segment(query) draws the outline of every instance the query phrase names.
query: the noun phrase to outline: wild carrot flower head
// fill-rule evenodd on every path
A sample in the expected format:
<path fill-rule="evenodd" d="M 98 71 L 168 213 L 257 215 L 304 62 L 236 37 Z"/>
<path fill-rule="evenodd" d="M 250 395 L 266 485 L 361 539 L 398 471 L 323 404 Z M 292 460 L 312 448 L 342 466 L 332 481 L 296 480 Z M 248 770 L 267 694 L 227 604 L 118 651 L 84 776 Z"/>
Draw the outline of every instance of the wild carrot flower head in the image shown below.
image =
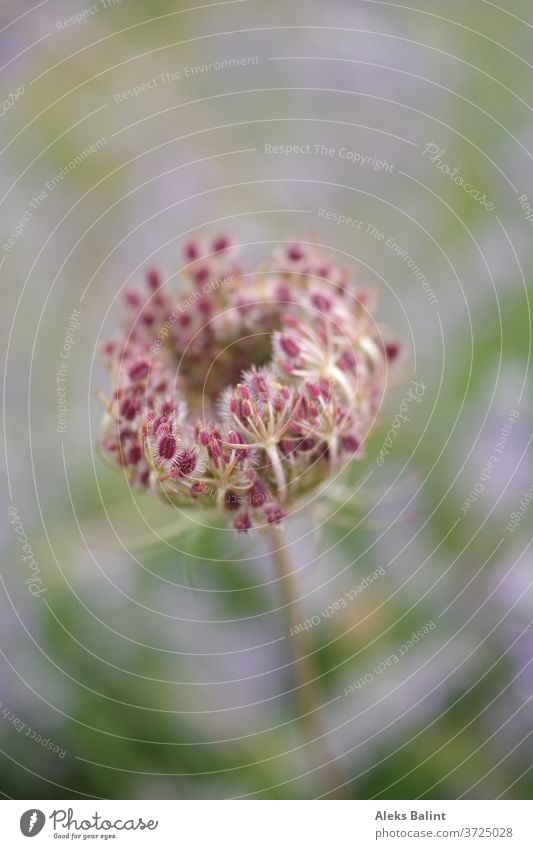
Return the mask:
<path fill-rule="evenodd" d="M 389 367 L 400 358 L 400 344 L 374 322 L 374 297 L 354 281 L 352 271 L 314 245 L 293 242 L 278 251 L 271 262 L 251 274 L 243 272 L 229 238 L 221 234 L 208 245 L 194 240 L 185 245 L 185 269 L 178 291 L 174 293 L 156 269 L 148 272 L 144 290 L 128 287 L 123 295 L 125 318 L 121 338 L 106 343 L 101 350 L 112 376 L 113 391 L 102 423 L 101 450 L 112 466 L 122 468 L 133 486 L 150 491 L 175 506 L 217 507 L 239 531 L 279 523 L 296 503 L 335 474 L 349 459 L 361 457 L 385 389 Z"/>

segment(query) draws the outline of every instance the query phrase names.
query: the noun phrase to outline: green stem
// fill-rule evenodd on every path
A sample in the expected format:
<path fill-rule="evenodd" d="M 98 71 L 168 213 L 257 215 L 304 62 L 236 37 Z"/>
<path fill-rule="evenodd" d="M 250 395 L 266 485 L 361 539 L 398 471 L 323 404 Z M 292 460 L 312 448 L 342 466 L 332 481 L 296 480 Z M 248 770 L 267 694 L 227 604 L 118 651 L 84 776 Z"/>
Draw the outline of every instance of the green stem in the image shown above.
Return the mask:
<path fill-rule="evenodd" d="M 292 648 L 295 682 L 295 695 L 298 705 L 298 716 L 309 752 L 315 768 L 324 778 L 324 784 L 328 786 L 323 792 L 332 798 L 349 798 L 347 780 L 342 774 L 328 749 L 320 714 L 322 703 L 319 681 L 320 673 L 316 667 L 313 650 L 307 631 L 296 627 L 303 621 L 298 606 L 298 592 L 287 552 L 287 541 L 281 528 L 269 527 L 273 562 L 275 566 L 291 635 L 288 639 Z"/>

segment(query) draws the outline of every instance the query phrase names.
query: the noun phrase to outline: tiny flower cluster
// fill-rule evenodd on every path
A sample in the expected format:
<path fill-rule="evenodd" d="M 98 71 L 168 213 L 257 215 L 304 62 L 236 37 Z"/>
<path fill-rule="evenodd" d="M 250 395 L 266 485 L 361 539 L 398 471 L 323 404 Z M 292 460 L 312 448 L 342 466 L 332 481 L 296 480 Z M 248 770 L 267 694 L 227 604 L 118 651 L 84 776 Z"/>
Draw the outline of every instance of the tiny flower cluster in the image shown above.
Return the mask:
<path fill-rule="evenodd" d="M 229 238 L 220 235 L 210 243 L 190 242 L 185 246 L 185 265 L 178 297 L 155 269 L 148 272 L 144 292 L 127 286 L 123 295 L 126 314 L 121 339 L 105 343 L 101 351 L 112 376 L 113 389 L 102 424 L 101 452 L 111 466 L 122 468 L 132 486 L 149 490 L 172 505 L 216 507 L 229 517 L 237 531 L 281 523 L 289 508 L 305 495 L 327 481 L 349 458 L 362 456 L 365 440 L 374 422 L 386 386 L 389 367 L 400 359 L 400 344 L 373 321 L 374 299 L 371 292 L 356 285 L 351 269 L 338 263 L 314 244 L 292 243 L 277 252 L 271 263 L 248 275 L 243 272 Z"/>

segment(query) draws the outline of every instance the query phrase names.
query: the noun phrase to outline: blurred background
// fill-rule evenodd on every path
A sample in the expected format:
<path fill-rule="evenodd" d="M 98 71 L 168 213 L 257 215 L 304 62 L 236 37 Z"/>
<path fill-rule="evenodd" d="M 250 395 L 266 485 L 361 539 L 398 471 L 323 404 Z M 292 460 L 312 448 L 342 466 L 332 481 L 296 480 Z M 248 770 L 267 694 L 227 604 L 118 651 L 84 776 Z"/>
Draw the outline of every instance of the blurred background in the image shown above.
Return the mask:
<path fill-rule="evenodd" d="M 397 330 L 409 354 L 401 382 L 389 393 L 381 421 L 363 460 L 332 487 L 313 515 L 298 515 L 287 527 L 302 613 L 321 673 L 322 719 L 329 751 L 346 778 L 348 794 L 361 798 L 531 798 L 533 666 L 532 516 L 531 283 L 533 192 L 532 8 L 526 0 L 464 2 L 353 0 L 237 0 L 191 5 L 180 2 L 3 0 L 0 12 L 1 77 L 0 148 L 4 452 L 0 643 L 0 790 L 6 798 L 311 798 L 322 795 L 322 779 L 298 723 L 288 625 L 264 538 L 212 528 L 131 493 L 94 452 L 102 410 L 95 391 L 109 387 L 97 348 L 119 325 L 121 288 L 155 264 L 174 275 L 188 234 L 232 233 L 247 267 L 264 260 L 287 238 L 315 239 L 380 291 L 379 316 Z M 402 402 L 409 418 L 385 442 Z M 423 387 L 419 401 L 406 400 L 413 380 Z M 386 443 L 385 462 L 375 462 Z"/>

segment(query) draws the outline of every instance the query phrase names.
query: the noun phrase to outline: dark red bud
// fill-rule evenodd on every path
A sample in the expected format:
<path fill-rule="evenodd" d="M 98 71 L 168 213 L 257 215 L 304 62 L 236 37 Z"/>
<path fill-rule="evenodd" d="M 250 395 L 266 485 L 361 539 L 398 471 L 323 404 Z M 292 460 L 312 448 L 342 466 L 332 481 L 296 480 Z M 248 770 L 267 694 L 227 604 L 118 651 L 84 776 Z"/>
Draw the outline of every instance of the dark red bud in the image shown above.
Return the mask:
<path fill-rule="evenodd" d="M 197 464 L 197 457 L 194 451 L 184 450 L 177 455 L 173 462 L 173 471 L 180 476 L 188 476 L 192 474 L 196 468 Z"/>
<path fill-rule="evenodd" d="M 294 244 L 289 246 L 287 250 L 287 255 L 290 261 L 297 262 L 303 258 L 304 254 L 301 246 L 297 244 Z"/>
<path fill-rule="evenodd" d="M 177 445 L 175 437 L 171 434 L 167 434 L 162 436 L 158 444 L 158 454 L 161 459 L 171 460 L 174 456 Z"/>
<path fill-rule="evenodd" d="M 129 464 L 133 465 L 137 465 L 140 461 L 142 456 L 142 452 L 140 446 L 136 444 L 130 447 L 128 455 L 128 460 Z"/>
<path fill-rule="evenodd" d="M 387 342 L 385 345 L 385 352 L 388 360 L 392 362 L 398 358 L 400 351 L 400 347 L 398 343 L 394 342 Z"/>

